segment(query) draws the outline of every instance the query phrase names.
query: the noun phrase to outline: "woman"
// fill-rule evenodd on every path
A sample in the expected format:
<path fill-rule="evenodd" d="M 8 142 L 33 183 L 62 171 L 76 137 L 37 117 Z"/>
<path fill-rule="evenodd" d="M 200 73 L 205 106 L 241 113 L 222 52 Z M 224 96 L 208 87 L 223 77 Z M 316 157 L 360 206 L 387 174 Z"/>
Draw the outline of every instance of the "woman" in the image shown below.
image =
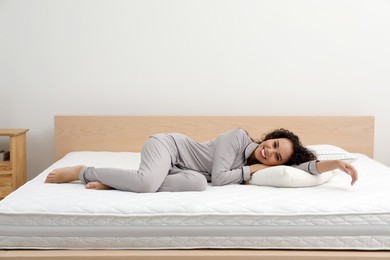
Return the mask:
<path fill-rule="evenodd" d="M 141 152 L 141 162 L 138 170 L 132 170 L 112 168 L 95 168 L 81 165 L 55 169 L 46 178 L 46 183 L 62 183 L 80 180 L 86 184 L 86 188 L 93 189 L 113 189 L 136 192 L 177 191 L 201 191 L 206 189 L 207 183 L 211 181 L 213 185 L 218 186 L 236 183 L 244 183 L 250 179 L 252 174 L 258 170 L 277 165 L 290 165 L 306 171 L 312 174 L 318 174 L 335 169 L 339 169 L 352 176 L 352 186 L 357 179 L 357 172 L 353 166 L 345 162 L 337 160 L 325 161 L 317 161 L 313 153 L 303 147 L 298 137 L 290 131 L 283 129 L 278 129 L 266 135 L 262 141 L 253 141 L 244 130 L 237 128 L 225 133 L 210 141 L 199 143 L 182 134 L 157 134 L 150 137 L 143 146 Z"/>

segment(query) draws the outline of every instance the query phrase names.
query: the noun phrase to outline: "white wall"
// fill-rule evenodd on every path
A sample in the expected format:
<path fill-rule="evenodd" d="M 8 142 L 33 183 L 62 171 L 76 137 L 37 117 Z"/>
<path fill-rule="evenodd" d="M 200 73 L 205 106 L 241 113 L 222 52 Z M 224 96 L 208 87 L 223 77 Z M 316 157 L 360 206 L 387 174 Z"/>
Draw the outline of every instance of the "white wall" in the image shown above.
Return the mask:
<path fill-rule="evenodd" d="M 58 114 L 87 115 L 317 115 L 374 115 L 376 120 L 375 158 L 390 166 L 388 151 L 390 143 L 390 107 L 387 93 L 390 83 L 390 1 L 352 0 L 307 1 L 273 0 L 143 0 L 123 1 L 101 0 L 38 0 L 32 1 L 0 0 L 0 128 L 13 127 L 28 128 L 28 177 L 33 177 L 53 162 L 53 116 Z"/>

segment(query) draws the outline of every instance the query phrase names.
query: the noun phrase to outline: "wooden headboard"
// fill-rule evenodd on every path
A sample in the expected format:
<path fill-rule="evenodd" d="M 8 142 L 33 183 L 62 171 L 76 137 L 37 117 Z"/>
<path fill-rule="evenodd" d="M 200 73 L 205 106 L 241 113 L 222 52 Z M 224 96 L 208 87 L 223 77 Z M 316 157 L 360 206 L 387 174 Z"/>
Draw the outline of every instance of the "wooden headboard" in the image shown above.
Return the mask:
<path fill-rule="evenodd" d="M 233 128 L 240 127 L 248 131 L 252 138 L 260 139 L 263 134 L 277 128 L 286 128 L 297 134 L 301 138 L 303 145 L 318 144 L 333 144 L 352 152 L 358 152 L 373 157 L 374 139 L 374 116 L 369 116 L 55 116 L 55 160 L 59 159 L 69 152 L 74 151 L 139 151 L 143 143 L 151 134 L 177 132 L 185 134 L 198 141 L 204 141 L 212 139 L 224 132 Z"/>

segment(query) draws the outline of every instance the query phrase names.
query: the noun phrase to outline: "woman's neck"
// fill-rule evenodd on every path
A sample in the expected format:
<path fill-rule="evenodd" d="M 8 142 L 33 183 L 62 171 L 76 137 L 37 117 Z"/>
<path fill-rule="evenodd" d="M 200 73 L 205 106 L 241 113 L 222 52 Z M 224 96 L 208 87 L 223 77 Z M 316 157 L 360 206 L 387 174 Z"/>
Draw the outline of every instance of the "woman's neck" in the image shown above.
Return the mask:
<path fill-rule="evenodd" d="M 255 154 L 255 149 L 250 156 L 249 156 L 247 161 L 247 165 L 259 164 L 260 163 L 257 159 L 256 161 Z"/>

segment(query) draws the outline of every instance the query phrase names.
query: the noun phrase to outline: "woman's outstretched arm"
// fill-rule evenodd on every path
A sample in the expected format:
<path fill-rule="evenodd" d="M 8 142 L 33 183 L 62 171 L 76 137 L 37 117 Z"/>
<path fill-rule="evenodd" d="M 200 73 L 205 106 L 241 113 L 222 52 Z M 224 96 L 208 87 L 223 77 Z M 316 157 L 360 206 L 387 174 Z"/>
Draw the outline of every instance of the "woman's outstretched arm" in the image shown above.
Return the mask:
<path fill-rule="evenodd" d="M 358 174 L 355 168 L 350 164 L 346 162 L 339 160 L 329 160 L 325 161 L 317 161 L 316 163 L 316 167 L 319 173 L 323 173 L 324 172 L 333 170 L 338 169 L 342 171 L 351 176 L 352 179 L 351 184 L 352 186 L 358 179 Z"/>

